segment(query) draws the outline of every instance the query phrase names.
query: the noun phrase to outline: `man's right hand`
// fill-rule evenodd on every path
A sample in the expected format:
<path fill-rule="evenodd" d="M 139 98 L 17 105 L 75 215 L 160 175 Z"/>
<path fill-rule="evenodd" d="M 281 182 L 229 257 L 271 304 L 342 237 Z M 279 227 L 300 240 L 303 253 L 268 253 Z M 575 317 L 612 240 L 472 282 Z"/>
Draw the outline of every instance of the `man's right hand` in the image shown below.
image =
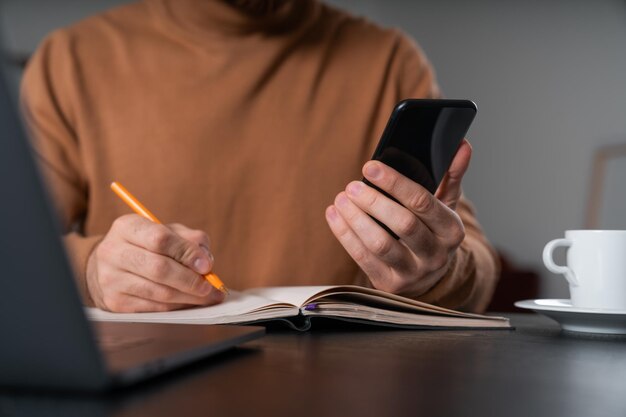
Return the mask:
<path fill-rule="evenodd" d="M 205 306 L 223 302 L 224 295 L 208 283 L 202 275 L 209 273 L 213 266 L 213 257 L 210 252 L 208 236 L 202 231 L 190 229 L 180 224 L 164 225 L 154 223 L 136 214 L 117 217 L 108 233 L 91 254 L 87 264 L 87 287 L 96 307 L 115 312 L 133 312 L 166 311 L 195 306 Z"/>

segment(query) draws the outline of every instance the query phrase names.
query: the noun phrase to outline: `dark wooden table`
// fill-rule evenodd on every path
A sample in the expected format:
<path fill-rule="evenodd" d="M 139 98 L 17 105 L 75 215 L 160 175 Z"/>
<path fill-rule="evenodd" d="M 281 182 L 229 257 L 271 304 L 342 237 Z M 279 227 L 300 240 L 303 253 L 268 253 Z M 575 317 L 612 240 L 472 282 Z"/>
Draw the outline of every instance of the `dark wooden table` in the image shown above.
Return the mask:
<path fill-rule="evenodd" d="M 289 332 L 274 333 L 240 348 L 132 388 L 108 394 L 91 396 L 71 394 L 0 392 L 0 416 L 144 416 L 148 417 L 217 416 L 345 416 L 522 416 L 526 417 L 549 416 L 626 416 L 626 337 L 581 335 L 561 332 L 555 323 L 537 315 L 510 314 L 515 331 L 381 331 L 363 330 L 349 331 L 329 330 L 300 334 Z"/>

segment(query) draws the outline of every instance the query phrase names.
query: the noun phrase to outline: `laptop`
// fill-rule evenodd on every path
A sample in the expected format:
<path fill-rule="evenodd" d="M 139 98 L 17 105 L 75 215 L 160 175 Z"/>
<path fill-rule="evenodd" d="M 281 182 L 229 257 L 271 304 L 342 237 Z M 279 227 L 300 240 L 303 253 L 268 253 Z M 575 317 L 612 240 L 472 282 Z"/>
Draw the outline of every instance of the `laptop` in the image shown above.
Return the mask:
<path fill-rule="evenodd" d="M 61 239 L 61 233 L 49 202 L 18 115 L 10 98 L 7 79 L 0 64 L 0 180 L 0 309 L 0 386 L 46 388 L 96 391 L 133 383 L 223 351 L 262 336 L 265 331 L 263 327 L 181 325 L 175 324 L 91 323 L 87 320 Z"/>

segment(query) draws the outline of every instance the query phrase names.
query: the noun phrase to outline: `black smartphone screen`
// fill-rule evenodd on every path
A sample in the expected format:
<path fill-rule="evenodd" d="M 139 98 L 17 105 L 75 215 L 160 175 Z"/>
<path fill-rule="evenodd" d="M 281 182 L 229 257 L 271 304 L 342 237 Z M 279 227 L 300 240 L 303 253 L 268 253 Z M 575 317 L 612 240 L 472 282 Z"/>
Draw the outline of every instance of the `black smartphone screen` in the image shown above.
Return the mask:
<path fill-rule="evenodd" d="M 476 105 L 470 100 L 429 99 L 409 99 L 397 104 L 390 118 L 372 158 L 381 161 L 422 186 L 434 194 L 446 173 L 477 112 Z M 368 181 L 363 182 L 377 189 L 395 201 L 397 200 L 376 187 Z M 378 222 L 396 238 L 398 237 L 382 224 Z"/>

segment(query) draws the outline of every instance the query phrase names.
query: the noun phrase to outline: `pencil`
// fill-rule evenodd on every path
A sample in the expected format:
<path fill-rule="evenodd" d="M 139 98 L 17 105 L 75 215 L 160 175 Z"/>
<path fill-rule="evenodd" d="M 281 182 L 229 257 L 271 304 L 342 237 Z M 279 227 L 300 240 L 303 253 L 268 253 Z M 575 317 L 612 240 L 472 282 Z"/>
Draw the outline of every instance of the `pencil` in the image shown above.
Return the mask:
<path fill-rule="evenodd" d="M 110 186 L 113 192 L 138 214 L 158 224 L 162 224 L 154 214 L 152 213 L 140 202 L 123 186 L 117 182 L 112 182 Z M 214 287 L 225 294 L 228 294 L 228 289 L 216 274 L 211 272 L 204 276 L 207 281 Z"/>

